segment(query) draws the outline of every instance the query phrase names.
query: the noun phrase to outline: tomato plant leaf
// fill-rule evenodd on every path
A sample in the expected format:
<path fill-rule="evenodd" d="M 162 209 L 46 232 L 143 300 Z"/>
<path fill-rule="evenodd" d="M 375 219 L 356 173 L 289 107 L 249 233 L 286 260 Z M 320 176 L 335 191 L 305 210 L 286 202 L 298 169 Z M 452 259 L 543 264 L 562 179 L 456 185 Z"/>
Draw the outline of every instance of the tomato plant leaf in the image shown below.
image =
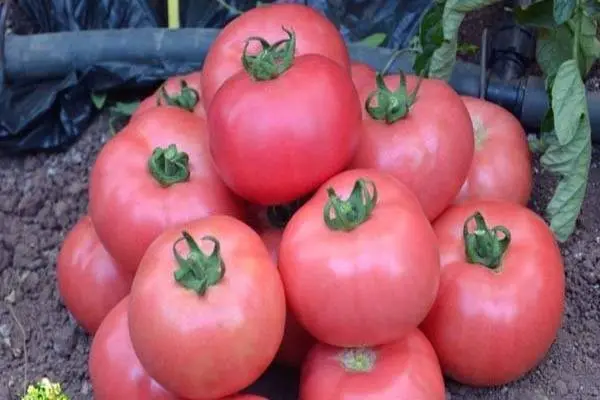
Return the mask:
<path fill-rule="evenodd" d="M 447 0 L 445 3 L 442 18 L 443 37 L 444 41 L 441 46 L 436 49 L 431 58 L 429 72 L 428 76 L 447 80 L 450 78 L 454 65 L 458 48 L 458 35 L 460 26 L 466 14 L 467 13 L 493 4 L 501 0 Z"/>
<path fill-rule="evenodd" d="M 600 0 L 585 0 L 584 3 L 584 11 L 586 15 L 593 18 L 597 18 L 600 14 Z"/>
<path fill-rule="evenodd" d="M 562 24 L 569 20 L 572 16 L 577 4 L 577 0 L 554 0 L 553 11 L 554 20 L 555 20 L 557 24 Z"/>
<path fill-rule="evenodd" d="M 423 17 L 419 27 L 419 34 L 415 37 L 420 53 L 414 58 L 413 69 L 417 75 L 424 75 L 428 74 L 429 64 L 435 50 L 439 48 L 443 44 L 444 40 L 442 23 L 442 19 L 444 7 L 444 3 L 436 1 Z"/>
<path fill-rule="evenodd" d="M 573 34 L 569 27 L 565 25 L 561 25 L 553 29 L 541 29 L 538 36 L 536 51 L 536 59 L 539 66 L 547 77 L 554 77 L 562 64 L 572 57 Z"/>
<path fill-rule="evenodd" d="M 364 38 L 359 41 L 359 44 L 364 45 L 370 47 L 378 47 L 383 44 L 387 37 L 388 36 L 384 33 L 375 33 L 373 34 L 368 36 Z"/>
<path fill-rule="evenodd" d="M 106 92 L 104 93 L 92 93 L 91 96 L 92 101 L 95 107 L 99 110 L 103 108 L 106 103 L 107 99 L 107 94 Z"/>
<path fill-rule="evenodd" d="M 571 59 L 564 62 L 558 69 L 551 88 L 551 102 L 554 124 L 554 134 L 545 135 L 548 146 L 541 160 L 543 166 L 559 176 L 560 180 L 553 196 L 546 209 L 550 221 L 550 225 L 559 241 L 565 241 L 574 230 L 577 218 L 580 212 L 586 191 L 592 150 L 591 139 L 591 129 L 585 93 L 585 86 L 575 59 Z"/>
<path fill-rule="evenodd" d="M 600 56 L 600 42 L 596 36 L 597 28 L 596 22 L 590 17 L 582 13 L 581 18 L 577 21 L 571 20 L 568 24 L 572 32 L 576 30 L 575 26 L 577 22 L 581 23 L 581 28 L 579 42 L 579 51 L 580 69 L 583 75 L 586 75 L 590 70 L 594 63 Z"/>
<path fill-rule="evenodd" d="M 526 25 L 537 28 L 551 28 L 556 26 L 556 22 L 554 18 L 554 0 L 544 0 L 536 3 L 525 8 L 521 7 L 514 8 L 515 19 L 519 24 Z"/>

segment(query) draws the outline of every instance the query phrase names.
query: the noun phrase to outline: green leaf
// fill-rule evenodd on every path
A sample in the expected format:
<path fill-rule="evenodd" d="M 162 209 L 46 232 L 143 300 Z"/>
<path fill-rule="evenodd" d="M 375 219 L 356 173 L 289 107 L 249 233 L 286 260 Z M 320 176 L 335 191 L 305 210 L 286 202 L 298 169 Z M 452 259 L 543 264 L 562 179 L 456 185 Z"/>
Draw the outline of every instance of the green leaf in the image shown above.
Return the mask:
<path fill-rule="evenodd" d="M 585 15 L 586 15 L 593 18 L 597 18 L 600 14 L 600 0 L 585 0 L 583 6 L 584 11 Z"/>
<path fill-rule="evenodd" d="M 577 0 L 554 0 L 553 15 L 554 19 L 558 25 L 562 24 L 569 20 L 572 16 L 574 11 L 577 4 Z"/>
<path fill-rule="evenodd" d="M 99 110 L 103 108 L 106 103 L 107 97 L 107 93 L 92 93 L 91 96 L 92 101 L 95 107 Z"/>
<path fill-rule="evenodd" d="M 442 17 L 443 15 L 444 3 L 435 2 L 431 8 L 424 15 L 419 27 L 419 33 L 415 38 L 420 52 L 414 59 L 413 69 L 417 75 L 427 75 L 430 61 L 435 50 L 439 48 L 443 43 L 444 38 L 443 36 Z"/>
<path fill-rule="evenodd" d="M 564 24 L 553 29 L 542 29 L 539 31 L 536 51 L 536 59 L 538 64 L 546 76 L 551 78 L 555 76 L 559 68 L 564 62 L 572 57 L 573 34 L 570 28 Z"/>
<path fill-rule="evenodd" d="M 447 80 L 450 78 L 455 61 L 458 48 L 458 35 L 460 26 L 466 14 L 467 13 L 493 4 L 501 0 L 447 0 L 445 4 L 442 18 L 442 22 L 444 43 L 434 51 L 431 60 L 429 72 L 428 76 Z"/>
<path fill-rule="evenodd" d="M 597 28 L 596 22 L 590 17 L 584 14 L 581 17 L 581 31 L 579 45 L 580 54 L 579 58 L 580 62 L 579 68 L 584 76 L 588 73 L 595 62 L 600 56 L 600 42 L 596 36 Z M 568 24 L 572 32 L 575 32 L 575 21 L 571 20 Z"/>
<path fill-rule="evenodd" d="M 576 220 L 580 213 L 586 191 L 592 151 L 591 138 L 591 129 L 585 94 L 585 86 L 575 60 L 571 59 L 566 61 L 559 67 L 551 89 L 551 102 L 555 129 L 553 134 L 546 135 L 548 146 L 541 160 L 543 166 L 560 177 L 560 181 L 550 202 L 547 207 L 547 214 L 550 220 L 550 225 L 559 241 L 566 241 L 575 229 Z"/>
<path fill-rule="evenodd" d="M 118 102 L 113 106 L 111 108 L 111 112 L 124 116 L 131 116 L 139 106 L 141 102 L 137 101 L 132 101 L 134 102 Z"/>
<path fill-rule="evenodd" d="M 383 44 L 387 37 L 388 36 L 384 33 L 375 33 L 373 34 L 368 36 L 360 40 L 359 43 L 366 46 L 371 47 L 378 47 Z"/>
<path fill-rule="evenodd" d="M 479 46 L 473 44 L 467 43 L 462 43 L 458 44 L 457 52 L 462 54 L 469 55 L 475 54 L 479 50 Z"/>
<path fill-rule="evenodd" d="M 553 28 L 557 25 L 554 16 L 554 0 L 543 0 L 532 5 L 526 8 L 517 7 L 514 11 L 515 18 L 518 23 L 522 25 L 526 25 L 537 28 Z"/>

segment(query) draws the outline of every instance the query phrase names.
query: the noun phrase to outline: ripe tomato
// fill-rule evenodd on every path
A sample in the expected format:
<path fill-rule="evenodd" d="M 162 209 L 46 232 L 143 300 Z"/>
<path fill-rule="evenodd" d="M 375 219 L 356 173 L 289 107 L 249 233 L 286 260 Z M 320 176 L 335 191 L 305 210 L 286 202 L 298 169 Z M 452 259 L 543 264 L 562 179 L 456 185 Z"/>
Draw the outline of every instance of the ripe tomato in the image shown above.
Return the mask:
<path fill-rule="evenodd" d="M 103 147 L 93 167 L 90 180 L 90 214 L 102 243 L 119 264 L 134 273 L 148 245 L 166 228 L 212 214 L 224 214 L 243 217 L 244 206 L 221 181 L 213 168 L 207 141 L 207 136 L 205 120 L 175 107 L 159 107 L 142 114 Z"/>
<path fill-rule="evenodd" d="M 374 77 L 374 71 L 370 65 L 361 62 L 357 62 L 353 61 L 351 64 L 351 74 L 354 85 L 359 94 L 367 86 L 366 90 L 372 90 L 373 81 Z"/>
<path fill-rule="evenodd" d="M 132 116 L 132 119 L 138 116 L 142 113 L 148 110 L 159 106 L 170 105 L 178 107 L 202 117 L 205 118 L 206 114 L 202 98 L 201 90 L 202 72 L 197 71 L 186 75 L 172 77 L 166 80 L 155 93 L 142 101 Z"/>
<path fill-rule="evenodd" d="M 432 221 L 454 200 L 467 176 L 473 158 L 474 146 L 472 125 L 468 112 L 459 95 L 444 81 L 435 79 L 423 79 L 418 89 L 416 76 L 406 76 L 406 85 L 402 84 L 401 75 L 387 75 L 382 82 L 376 83 L 376 72 L 371 70 L 371 85 L 359 85 L 358 90 L 363 106 L 363 136 L 352 165 L 356 168 L 374 168 L 391 173 L 411 189 L 420 201 L 428 218 Z M 363 66 L 360 77 L 355 77 L 355 82 L 363 82 L 366 78 Z M 371 96 L 376 90 L 379 95 Z"/>
<path fill-rule="evenodd" d="M 525 207 L 513 203 L 493 201 L 477 201 L 449 208 L 435 223 L 434 228 L 440 243 L 442 271 L 439 293 L 435 304 L 421 327 L 435 348 L 444 372 L 457 381 L 474 386 L 502 385 L 517 379 L 535 367 L 543 358 L 554 340 L 561 323 L 564 306 L 565 279 L 562 258 L 552 233 L 541 217 Z"/>
<path fill-rule="evenodd" d="M 129 295 L 120 301 L 107 316 L 101 325 L 92 342 L 89 359 L 89 369 L 95 400 L 113 400 L 117 399 L 140 400 L 175 400 L 180 399 L 168 392 L 148 375 L 138 360 L 131 343 L 128 326 L 128 315 Z"/>
<path fill-rule="evenodd" d="M 295 316 L 288 306 L 286 314 L 286 320 L 283 339 L 276 357 L 276 361 L 288 366 L 297 368 L 301 366 L 308 352 L 315 342 L 315 339 L 300 325 Z M 277 266 L 278 263 L 278 254 L 283 232 L 283 229 L 279 229 L 274 227 L 264 227 L 258 230 L 258 231 L 270 254 L 272 259 Z"/>
<path fill-rule="evenodd" d="M 89 216 L 84 215 L 68 233 L 63 243 L 57 258 L 57 272 L 58 289 L 66 307 L 82 327 L 89 333 L 93 335 L 111 309 L 123 298 L 129 293 L 133 277 L 130 273 L 120 268 L 111 257 L 100 242 L 97 236 Z"/>
<path fill-rule="evenodd" d="M 285 298 L 279 274 L 258 234 L 242 222 L 229 216 L 210 216 L 167 230 L 156 239 L 145 254 L 132 286 L 129 319 L 130 330 L 133 346 L 142 364 L 152 377 L 170 391 L 180 396 L 190 398 L 215 399 L 236 393 L 253 383 L 267 368 L 273 360 L 282 340 L 285 318 Z"/>
<path fill-rule="evenodd" d="M 287 203 L 310 193 L 326 180 L 345 168 L 354 155 L 359 138 L 360 117 L 361 113 L 357 94 L 349 74 L 333 61 L 321 55 L 308 55 L 296 57 L 291 64 L 285 53 L 293 58 L 294 34 L 289 31 L 290 39 L 283 44 L 284 48 L 275 58 L 282 56 L 281 64 L 274 62 L 272 67 L 284 65 L 285 70 L 279 75 L 267 77 L 261 74 L 269 68 L 269 57 L 246 58 L 251 66 L 231 77 L 216 94 L 208 111 L 208 120 L 211 153 L 218 171 L 225 183 L 240 196 L 253 203 L 264 205 Z"/>
<path fill-rule="evenodd" d="M 462 98 L 470 114 L 473 126 L 475 141 L 475 153 L 469 174 L 454 202 L 458 204 L 468 200 L 503 200 L 518 203 L 524 205 L 528 203 L 532 189 L 532 174 L 531 157 L 526 134 L 520 123 L 510 112 L 495 104 L 481 99 L 466 96 Z"/>
<path fill-rule="evenodd" d="M 350 61 L 348 51 L 342 36 L 334 24 L 317 11 L 307 6 L 299 4 L 270 4 L 252 9 L 242 14 L 223 28 L 211 46 L 206 56 L 203 66 L 202 92 L 205 105 L 208 109 L 217 91 L 226 80 L 243 69 L 241 55 L 247 38 L 251 36 L 259 36 L 270 42 L 273 42 L 287 38 L 282 30 L 282 26 L 294 30 L 297 34 L 297 55 L 312 54 L 320 54 L 333 60 L 345 69 L 349 69 Z M 254 52 L 259 48 L 258 43 L 252 43 L 249 49 Z"/>
<path fill-rule="evenodd" d="M 421 400 L 443 400 L 445 396 L 444 380 L 437 357 L 430 343 L 418 329 L 414 329 L 404 339 L 373 348 L 352 348 L 342 349 L 319 343 L 311 350 L 303 367 L 300 388 L 300 400 L 355 400 L 396 400 L 400 399 Z"/>
<path fill-rule="evenodd" d="M 269 400 L 265 398 L 264 397 L 255 395 L 247 394 L 243 394 L 241 395 L 237 395 L 230 397 L 225 398 L 227 399 L 222 399 L 225 400 Z"/>
<path fill-rule="evenodd" d="M 336 346 L 345 347 L 377 345 L 401 339 L 424 319 L 436 296 L 440 272 L 437 242 L 432 228 L 416 198 L 406 187 L 390 175 L 373 170 L 350 170 L 342 173 L 325 183 L 309 201 L 294 214 L 284 231 L 279 254 L 279 265 L 289 304 L 301 324 L 318 340 Z"/>

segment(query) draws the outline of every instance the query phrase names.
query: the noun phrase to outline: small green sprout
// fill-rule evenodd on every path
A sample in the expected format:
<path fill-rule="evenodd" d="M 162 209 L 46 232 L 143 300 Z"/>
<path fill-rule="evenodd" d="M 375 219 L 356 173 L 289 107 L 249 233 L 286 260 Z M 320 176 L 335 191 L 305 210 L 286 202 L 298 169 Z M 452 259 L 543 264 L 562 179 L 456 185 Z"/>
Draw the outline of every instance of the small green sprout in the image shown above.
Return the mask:
<path fill-rule="evenodd" d="M 26 393 L 21 400 L 69 400 L 69 397 L 63 393 L 62 389 L 59 383 L 53 383 L 47 378 L 42 378 L 39 382 L 34 385 L 29 385 Z"/>

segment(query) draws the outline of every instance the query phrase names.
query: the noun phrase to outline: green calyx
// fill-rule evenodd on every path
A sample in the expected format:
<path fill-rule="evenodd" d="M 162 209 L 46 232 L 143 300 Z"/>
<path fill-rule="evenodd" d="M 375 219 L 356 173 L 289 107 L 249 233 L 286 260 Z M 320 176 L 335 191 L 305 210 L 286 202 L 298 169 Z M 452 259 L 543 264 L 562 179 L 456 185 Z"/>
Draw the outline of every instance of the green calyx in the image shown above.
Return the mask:
<path fill-rule="evenodd" d="M 261 37 L 251 37 L 247 39 L 243 50 L 242 59 L 242 63 L 245 70 L 255 81 L 262 81 L 271 80 L 277 78 L 291 67 L 294 61 L 296 41 L 294 32 L 282 27 L 289 37 L 271 44 Z M 260 43 L 262 49 L 257 55 L 248 55 L 248 46 L 252 41 L 256 41 Z"/>
<path fill-rule="evenodd" d="M 198 92 L 194 89 L 189 87 L 186 81 L 182 79 L 180 82 L 181 87 L 179 93 L 172 95 L 168 94 L 164 85 L 160 89 L 157 98 L 157 106 L 165 105 L 178 107 L 190 112 L 193 112 L 200 99 Z"/>
<path fill-rule="evenodd" d="M 361 178 L 356 181 L 350 196 L 346 200 L 342 200 L 331 187 L 327 189 L 328 199 L 323 211 L 324 221 L 330 229 L 336 231 L 351 231 L 366 221 L 370 217 L 377 202 L 377 189 L 375 185 L 372 181 Z"/>
<path fill-rule="evenodd" d="M 339 358 L 340 362 L 345 370 L 352 373 L 368 373 L 374 369 L 377 357 L 376 351 L 370 348 L 363 347 L 359 348 L 347 348 L 342 350 Z"/>
<path fill-rule="evenodd" d="M 293 201 L 287 204 L 275 205 L 267 207 L 267 218 L 270 225 L 276 228 L 283 229 L 287 224 L 296 211 L 302 207 L 308 199 L 308 197 L 304 197 Z"/>
<path fill-rule="evenodd" d="M 158 147 L 154 149 L 148 163 L 148 169 L 151 174 L 162 187 L 168 187 L 176 183 L 187 181 L 190 175 L 189 164 L 189 157 L 187 153 L 178 151 L 175 144 L 171 144 L 166 148 Z"/>
<path fill-rule="evenodd" d="M 409 93 L 407 86 L 406 77 L 404 73 L 400 71 L 400 83 L 397 89 L 392 92 L 387 86 L 384 79 L 384 74 L 380 72 L 376 74 L 376 81 L 377 89 L 370 93 L 365 103 L 366 110 L 371 117 L 376 120 L 384 121 L 389 125 L 405 117 L 416 100 L 418 91 L 423 80 L 420 76 L 417 85 L 413 91 Z M 375 97 L 377 100 L 377 105 L 372 104 Z"/>
<path fill-rule="evenodd" d="M 181 285 L 187 289 L 194 291 L 201 296 L 205 294 L 209 287 L 216 285 L 221 281 L 225 273 L 225 266 L 220 253 L 220 243 L 215 237 L 209 236 L 202 237 L 201 240 L 212 242 L 214 247 L 211 253 L 207 255 L 200 249 L 197 243 L 191 235 L 187 232 L 183 230 L 182 235 L 173 245 L 173 252 L 179 268 L 174 272 L 174 279 Z M 188 244 L 189 253 L 186 259 L 177 251 L 176 247 L 180 241 L 184 241 Z"/>
<path fill-rule="evenodd" d="M 465 246 L 466 257 L 468 262 L 474 264 L 480 264 L 490 269 L 494 270 L 500 267 L 504 255 L 511 241 L 511 236 L 509 230 L 503 226 L 496 226 L 489 229 L 484 218 L 480 212 L 476 212 L 466 220 L 463 229 L 463 235 Z M 473 219 L 475 222 L 475 229 L 471 233 L 468 226 Z"/>

